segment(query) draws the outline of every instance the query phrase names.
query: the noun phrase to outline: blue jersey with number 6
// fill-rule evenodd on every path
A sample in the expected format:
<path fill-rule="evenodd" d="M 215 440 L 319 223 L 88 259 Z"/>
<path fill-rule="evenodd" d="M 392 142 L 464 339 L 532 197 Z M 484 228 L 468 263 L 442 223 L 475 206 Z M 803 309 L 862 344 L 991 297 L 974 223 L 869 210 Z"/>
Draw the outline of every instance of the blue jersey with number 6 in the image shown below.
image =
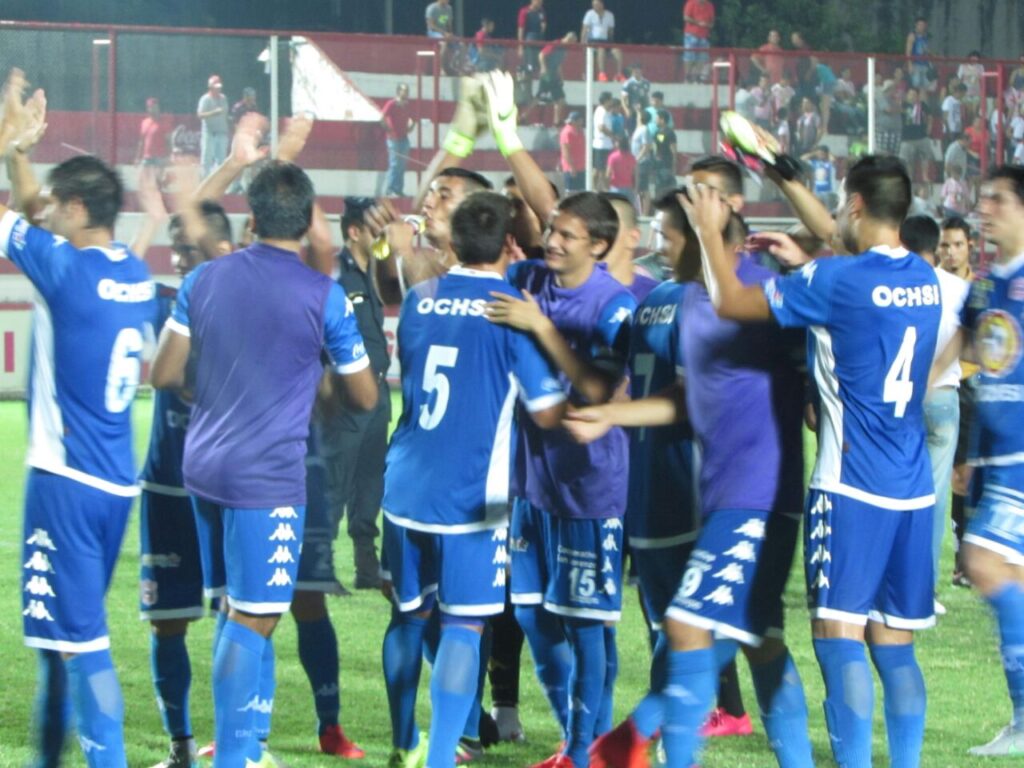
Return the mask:
<path fill-rule="evenodd" d="M 30 434 L 27 464 L 121 496 L 137 495 L 136 476 L 132 455 L 130 407 L 138 385 L 145 337 L 152 334 L 155 288 L 145 264 L 120 244 L 80 249 L 47 231 L 34 227 L 11 211 L 0 218 L 0 251 L 24 272 L 39 293 L 33 318 L 32 359 L 29 381 Z"/>
<path fill-rule="evenodd" d="M 414 286 L 403 302 L 398 329 L 398 344 L 402 375 L 403 410 L 387 455 L 383 509 L 390 520 L 398 525 L 428 532 L 462 533 L 501 526 L 508 520 L 509 482 L 515 441 L 514 408 L 517 396 L 532 413 L 560 403 L 565 397 L 556 373 L 528 335 L 490 322 L 484 315 L 493 290 L 519 296 L 519 292 L 496 273 L 455 266 L 446 276 Z"/>
<path fill-rule="evenodd" d="M 859 256 L 817 259 L 789 276 L 769 280 L 764 288 L 771 309 L 780 325 L 809 327 L 814 375 L 821 398 L 818 457 L 810 485 L 818 490 L 840 494 L 886 509 L 909 510 L 933 505 L 935 498 L 925 440 L 923 404 L 935 348 L 941 312 L 940 290 L 934 269 L 917 256 L 901 248 L 878 246 Z"/>

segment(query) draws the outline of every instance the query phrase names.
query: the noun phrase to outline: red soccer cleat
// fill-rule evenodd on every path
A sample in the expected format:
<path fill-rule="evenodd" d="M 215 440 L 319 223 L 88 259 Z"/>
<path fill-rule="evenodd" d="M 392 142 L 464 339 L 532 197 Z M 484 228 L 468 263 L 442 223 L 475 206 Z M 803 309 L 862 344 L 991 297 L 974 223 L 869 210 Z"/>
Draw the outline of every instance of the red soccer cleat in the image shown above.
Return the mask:
<path fill-rule="evenodd" d="M 328 727 L 319 737 L 320 749 L 322 753 L 349 759 L 359 759 L 365 757 L 365 751 L 346 737 L 340 725 L 336 724 Z"/>
<path fill-rule="evenodd" d="M 214 757 L 215 753 L 215 742 L 210 742 L 210 743 L 202 747 L 197 750 L 197 757 L 208 758 Z"/>
<path fill-rule="evenodd" d="M 589 748 L 590 768 L 649 768 L 650 764 L 648 752 L 649 740 L 642 737 L 637 731 L 631 717 L 612 730 L 598 737 Z"/>
<path fill-rule="evenodd" d="M 753 733 L 751 720 L 748 712 L 738 717 L 729 714 L 720 707 L 712 711 L 706 722 L 702 725 L 700 733 L 703 738 L 708 738 L 730 736 L 747 736 Z"/>

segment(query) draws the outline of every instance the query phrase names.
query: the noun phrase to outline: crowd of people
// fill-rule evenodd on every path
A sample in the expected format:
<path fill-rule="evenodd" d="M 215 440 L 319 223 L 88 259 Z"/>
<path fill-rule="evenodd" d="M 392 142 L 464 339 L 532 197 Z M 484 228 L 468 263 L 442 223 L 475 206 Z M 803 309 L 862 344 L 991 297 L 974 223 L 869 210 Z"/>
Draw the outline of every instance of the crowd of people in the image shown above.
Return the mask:
<path fill-rule="evenodd" d="M 290 120 L 272 159 L 259 113 L 240 115 L 227 146 L 211 127 L 199 166 L 176 165 L 173 217 L 157 185 L 139 180 L 148 223 L 129 247 L 113 240 L 124 191 L 117 173 L 92 156 L 77 156 L 52 168 L 46 194 L 33 176 L 30 153 L 46 131 L 46 101 L 14 70 L 4 89 L 0 139 L 15 194 L 0 210 L 0 250 L 37 288 L 23 554 L 24 641 L 40 654 L 40 764 L 58 764 L 71 700 L 82 750 L 90 766 L 124 766 L 124 712 L 103 607 L 133 498 L 141 494 L 140 610 L 151 626 L 153 679 L 171 749 L 161 768 L 192 768 L 199 752 L 190 721 L 188 627 L 216 600 L 213 691 L 215 742 L 204 749 L 218 768 L 276 765 L 268 746 L 275 686 L 273 632 L 284 612 L 294 614 L 323 753 L 357 759 L 366 754 L 341 729 L 337 640 L 324 597 L 338 589 L 332 545 L 345 513 L 355 546 L 358 588 L 381 588 L 393 606 L 382 644 L 382 674 L 392 726 L 389 768 L 446 768 L 481 757 L 485 742 L 523 738 L 515 684 L 524 639 L 564 742 L 539 768 L 646 766 L 656 745 L 672 768 L 692 766 L 716 714 L 734 694 L 719 676 L 743 650 L 773 754 L 781 768 L 813 766 L 803 683 L 784 635 L 782 598 L 803 521 L 806 588 L 833 756 L 848 768 L 871 766 L 873 665 L 882 685 L 892 765 L 920 766 L 926 711 L 925 681 L 914 654 L 914 633 L 935 623 L 935 589 L 949 492 L 962 543 L 956 580 L 974 585 L 993 611 L 1014 719 L 975 754 L 997 756 L 1024 750 L 1024 558 L 1019 304 L 1024 238 L 1024 167 L 1003 163 L 976 186 L 983 234 L 1000 252 L 978 280 L 968 256 L 975 234 L 962 218 L 909 217 L 915 191 L 912 170 L 895 154 L 866 155 L 831 177 L 835 217 L 814 183 L 831 158 L 816 127 L 805 158 L 815 171 L 808 187 L 792 143 L 765 157 L 764 173 L 806 228 L 799 238 L 747 228 L 741 166 L 716 154 L 692 161 L 685 187 L 677 185 L 672 117 L 636 67 L 618 94 L 601 94 L 594 145 L 587 148 L 574 111 L 562 131 L 563 195 L 519 138 L 515 77 L 501 70 L 462 78 L 454 118 L 409 222 L 388 199 L 346 198 L 341 224 L 345 248 L 337 255 L 309 176 L 296 164 L 312 127 L 308 117 Z M 617 690 L 617 636 L 628 552 L 636 572 L 651 644 L 650 689 Z M 140 478 L 133 467 L 129 418 L 148 343 L 159 332 L 149 376 L 156 391 L 151 446 Z M 390 443 L 382 305 L 398 302 L 402 411 Z M 167 224 L 181 286 L 156 285 L 141 258 L 157 227 Z M 477 138 L 490 134 L 511 171 L 500 195 L 472 166 Z M 658 245 L 639 259 L 636 183 L 644 171 Z M 234 233 L 219 201 L 248 172 L 246 232 Z M 414 715 L 423 658 L 431 662 L 429 727 L 421 734 Z M 215 75 L 196 112 L 204 122 L 227 114 Z M 818 453 L 809 486 L 803 484 L 803 419 L 817 434 Z M 610 33 L 596 3 L 582 37 Z M 624 723 L 611 719 L 615 695 L 637 701 Z M 495 659 L 490 714 L 482 707 L 487 657 Z M 958 444 L 954 404 L 975 436 L 968 449 Z M 586 152 L 593 151 L 594 191 L 582 191 Z M 144 128 L 139 160 L 152 159 L 153 130 Z M 773 88 L 774 63 L 766 49 L 760 81 Z M 752 115 L 770 133 L 781 109 Z M 384 122 L 408 128 L 408 115 L 393 107 Z M 429 22 L 444 37 L 444 0 Z M 726 136 L 740 160 L 751 148 Z"/>

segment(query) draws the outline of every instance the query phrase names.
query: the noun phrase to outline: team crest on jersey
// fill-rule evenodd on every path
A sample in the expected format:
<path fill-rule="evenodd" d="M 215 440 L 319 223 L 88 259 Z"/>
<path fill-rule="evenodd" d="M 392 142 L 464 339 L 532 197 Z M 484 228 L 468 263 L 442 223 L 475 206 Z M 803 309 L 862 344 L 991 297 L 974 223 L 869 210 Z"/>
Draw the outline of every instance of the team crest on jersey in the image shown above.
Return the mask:
<path fill-rule="evenodd" d="M 20 217 L 12 229 L 10 242 L 13 249 L 20 250 L 24 248 L 26 243 L 26 238 L 29 226 L 29 222 Z"/>
<path fill-rule="evenodd" d="M 988 307 L 990 294 L 994 286 L 992 280 L 985 278 L 976 278 L 972 284 L 969 301 L 969 306 L 974 309 L 983 309 Z"/>
<path fill-rule="evenodd" d="M 978 361 L 986 375 L 998 378 L 1006 376 L 1016 368 L 1021 356 L 1022 342 L 1020 325 L 1012 315 L 1002 309 L 989 309 L 978 318 L 975 335 Z"/>

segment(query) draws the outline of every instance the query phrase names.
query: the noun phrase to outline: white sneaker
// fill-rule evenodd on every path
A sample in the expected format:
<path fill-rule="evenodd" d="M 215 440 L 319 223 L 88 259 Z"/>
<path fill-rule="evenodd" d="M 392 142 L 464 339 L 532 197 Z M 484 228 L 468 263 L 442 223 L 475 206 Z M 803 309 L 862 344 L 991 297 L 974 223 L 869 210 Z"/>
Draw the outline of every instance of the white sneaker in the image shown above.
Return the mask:
<path fill-rule="evenodd" d="M 997 756 L 1005 756 L 1024 755 L 1024 728 L 1013 724 L 1005 726 L 988 744 L 971 748 L 967 751 L 972 755 L 996 757 Z"/>
<path fill-rule="evenodd" d="M 933 611 L 936 616 L 943 616 L 947 614 L 947 610 L 945 606 L 936 599 L 934 599 L 933 603 Z"/>
<path fill-rule="evenodd" d="M 496 706 L 492 708 L 491 715 L 497 726 L 500 741 L 515 742 L 525 742 L 525 734 L 519 718 L 517 707 L 502 707 Z"/>

